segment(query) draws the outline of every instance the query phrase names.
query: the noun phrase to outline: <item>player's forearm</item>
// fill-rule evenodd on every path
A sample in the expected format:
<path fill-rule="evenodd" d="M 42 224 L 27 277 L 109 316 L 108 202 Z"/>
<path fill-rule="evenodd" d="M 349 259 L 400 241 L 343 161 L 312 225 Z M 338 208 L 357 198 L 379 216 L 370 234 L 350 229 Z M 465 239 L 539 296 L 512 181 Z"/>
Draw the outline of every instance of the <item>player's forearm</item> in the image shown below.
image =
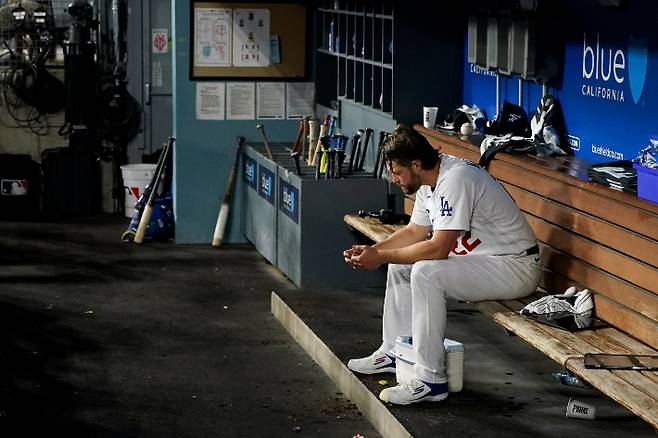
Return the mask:
<path fill-rule="evenodd" d="M 449 249 L 438 247 L 432 242 L 428 240 L 416 243 L 402 248 L 384 249 L 378 248 L 380 257 L 382 258 L 383 263 L 406 264 L 411 264 L 423 260 L 435 260 L 446 259 L 449 253 Z"/>
<path fill-rule="evenodd" d="M 372 246 L 380 250 L 386 250 L 406 247 L 414 244 L 423 241 L 427 235 L 428 231 L 416 225 L 408 225 L 392 234 L 386 239 Z"/>

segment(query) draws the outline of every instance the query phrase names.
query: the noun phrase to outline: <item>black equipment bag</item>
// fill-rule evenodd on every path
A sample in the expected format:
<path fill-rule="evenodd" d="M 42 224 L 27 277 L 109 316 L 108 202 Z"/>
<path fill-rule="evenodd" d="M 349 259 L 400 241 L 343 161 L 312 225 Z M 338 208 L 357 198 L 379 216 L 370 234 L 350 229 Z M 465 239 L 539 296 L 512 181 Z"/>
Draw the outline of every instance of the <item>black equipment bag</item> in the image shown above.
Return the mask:
<path fill-rule="evenodd" d="M 97 211 L 100 197 L 100 187 L 98 167 L 91 152 L 71 147 L 63 147 L 45 150 L 42 155 L 42 167 L 44 182 L 43 205 L 44 213 L 51 215 L 91 215 Z"/>

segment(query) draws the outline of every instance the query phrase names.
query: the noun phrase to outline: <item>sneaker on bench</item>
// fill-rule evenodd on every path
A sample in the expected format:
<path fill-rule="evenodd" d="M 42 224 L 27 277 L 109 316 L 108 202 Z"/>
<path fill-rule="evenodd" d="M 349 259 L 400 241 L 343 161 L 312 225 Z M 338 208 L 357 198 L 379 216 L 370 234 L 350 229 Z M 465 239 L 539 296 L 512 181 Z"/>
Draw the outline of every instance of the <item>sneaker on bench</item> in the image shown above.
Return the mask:
<path fill-rule="evenodd" d="M 449 391 L 447 383 L 430 383 L 415 378 L 391 388 L 387 388 L 381 391 L 379 397 L 382 401 L 395 404 L 404 405 L 425 401 L 441 401 L 447 399 Z"/>
<path fill-rule="evenodd" d="M 380 350 L 377 350 L 371 355 L 367 357 L 356 359 L 350 359 L 347 365 L 349 369 L 355 372 L 363 374 L 392 373 L 396 373 L 395 357 L 391 356 Z"/>
<path fill-rule="evenodd" d="M 575 287 L 571 287 L 566 290 L 564 294 L 558 295 L 551 295 L 543 297 L 525 306 L 520 313 L 524 315 L 529 314 L 547 314 L 552 313 L 567 312 L 572 314 L 585 315 L 592 310 L 594 306 L 591 294 L 587 289 L 577 292 Z"/>

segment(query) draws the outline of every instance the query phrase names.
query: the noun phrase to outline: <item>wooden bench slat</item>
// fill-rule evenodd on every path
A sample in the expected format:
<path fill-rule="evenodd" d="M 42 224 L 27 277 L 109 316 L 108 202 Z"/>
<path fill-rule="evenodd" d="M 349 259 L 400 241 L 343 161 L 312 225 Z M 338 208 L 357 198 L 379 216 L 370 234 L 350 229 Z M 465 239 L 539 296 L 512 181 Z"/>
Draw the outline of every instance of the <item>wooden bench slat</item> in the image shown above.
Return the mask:
<path fill-rule="evenodd" d="M 640 209 L 631 207 L 605 196 L 584 191 L 578 186 L 568 185 L 545 176 L 534 173 L 528 170 L 514 168 L 502 162 L 494 161 L 491 165 L 491 173 L 499 180 L 530 190 L 546 198 L 603 219 L 609 222 L 649 237 L 658 241 L 658 216 Z"/>
<path fill-rule="evenodd" d="M 540 256 L 544 267 L 549 270 L 588 288 L 616 302 L 623 302 L 625 306 L 637 312 L 654 321 L 658 320 L 658 296 L 645 290 L 620 279 L 587 263 L 572 257 L 546 245 L 540 244 Z M 558 292 L 564 291 L 564 288 L 547 289 Z"/>
<path fill-rule="evenodd" d="M 616 326 L 625 331 L 629 334 L 655 347 L 658 330 L 656 322 L 611 300 L 607 299 L 599 293 L 593 296 L 595 306 L 594 310 L 597 317 Z M 547 271 L 543 271 L 539 286 L 551 293 L 560 293 L 570 286 L 573 285 L 580 289 L 585 287 L 554 272 Z"/>
<path fill-rule="evenodd" d="M 589 353 L 628 354 L 629 349 L 607 337 L 598 335 L 594 330 L 583 330 L 571 332 L 541 325 L 537 325 L 542 329 L 546 328 L 550 329 L 550 335 L 569 345 L 582 355 Z M 658 400 L 658 386 L 652 377 L 658 376 L 658 372 L 627 370 L 612 370 L 613 373 L 618 375 L 623 379 L 656 400 Z M 537 298 L 532 296 L 525 299 L 504 301 L 502 303 L 514 312 L 518 312 L 527 304 L 535 300 Z M 598 373 L 602 370 L 589 370 L 593 373 Z M 654 349 L 651 354 L 657 354 Z M 528 321 L 534 323 L 534 321 Z"/>
<path fill-rule="evenodd" d="M 582 181 L 564 174 L 565 179 L 557 180 L 553 174 L 544 174 L 538 166 L 533 166 L 528 162 L 515 165 L 501 158 L 491 162 L 488 169 L 491 174 L 501 181 L 531 190 L 549 199 L 575 208 L 606 220 L 612 223 L 658 240 L 658 213 L 643 208 L 650 203 L 637 199 L 631 203 L 631 197 L 620 199 L 611 195 L 613 191 L 606 188 L 604 192 L 597 190 L 591 190 L 592 183 Z M 453 144 L 448 145 L 435 138 L 429 140 L 433 145 L 440 148 L 446 153 L 456 155 L 477 162 L 479 158 L 479 151 L 466 149 L 462 146 Z M 508 154 L 498 154 L 502 157 L 509 158 Z"/>
<path fill-rule="evenodd" d="M 604 370 L 599 370 L 595 373 L 585 368 L 581 355 L 569 342 L 563 342 L 558 338 L 565 337 L 561 330 L 547 326 L 539 327 L 539 323 L 528 320 L 499 302 L 491 301 L 477 303 L 477 308 L 493 317 L 496 321 L 538 349 L 551 358 L 579 376 L 654 426 L 658 428 L 658 402 L 654 399 L 612 371 Z"/>
<path fill-rule="evenodd" d="M 540 278 L 539 286 L 550 294 L 561 294 L 568 288 L 572 286 L 576 287 L 579 291 L 587 287 L 575 280 L 567 278 L 557 273 L 545 268 L 542 271 Z"/>
<path fill-rule="evenodd" d="M 656 351 L 648 346 L 625 333 L 612 327 L 606 327 L 595 330 L 597 336 L 605 337 L 616 343 L 625 347 L 628 353 L 635 354 L 657 355 Z M 650 372 L 642 371 L 642 373 L 646 375 L 658 385 L 658 372 Z"/>
<path fill-rule="evenodd" d="M 346 223 L 375 242 L 380 242 L 399 229 L 403 228 L 403 225 L 396 225 L 382 224 L 377 218 L 361 217 L 357 215 L 345 215 L 344 220 Z"/>
<path fill-rule="evenodd" d="M 597 329 L 580 330 L 573 333 L 575 335 L 585 340 L 592 346 L 596 347 L 596 351 L 592 350 L 587 347 L 580 349 L 580 353 L 592 353 L 597 352 L 611 354 L 627 354 L 631 353 L 638 354 L 641 350 L 642 354 L 656 355 L 658 352 L 644 344 L 630 337 L 625 333 L 611 326 Z M 632 371 L 626 374 L 626 380 L 635 373 L 641 374 L 644 377 L 640 379 L 644 385 L 652 385 L 656 382 L 656 386 L 651 388 L 641 388 L 649 395 L 658 400 L 658 372 L 654 371 Z M 518 312 L 522 307 L 535 300 L 541 298 L 544 294 L 536 293 L 528 297 L 517 300 L 504 301 L 500 302 L 513 311 Z M 628 344 L 632 345 L 643 346 L 640 350 L 630 348 Z M 625 339 L 622 343 L 617 339 Z M 634 383 L 631 379 L 629 383 Z M 627 369 L 622 371 L 626 373 Z"/>
<path fill-rule="evenodd" d="M 637 208 L 658 215 L 658 204 L 645 201 L 629 193 L 614 191 L 607 187 L 597 183 L 585 181 L 573 176 L 582 174 L 588 163 L 571 156 L 559 156 L 547 158 L 531 155 L 517 155 L 501 153 L 496 155 L 495 162 L 510 164 L 517 168 L 524 169 L 530 168 L 535 172 L 567 184 L 577 186 L 581 189 L 613 199 L 630 207 Z M 415 125 L 414 128 L 426 136 L 432 145 L 447 153 L 469 159 L 478 162 L 480 155 L 478 146 L 462 140 L 457 136 L 425 128 L 421 125 Z"/>
<path fill-rule="evenodd" d="M 605 327 L 595 330 L 598 334 L 606 336 L 622 345 L 625 345 L 629 350 L 637 353 L 638 354 L 656 354 L 655 350 L 644 343 L 630 336 L 626 333 L 610 327 Z"/>
<path fill-rule="evenodd" d="M 635 262 L 627 256 L 600 245 L 590 240 L 580 237 L 547 222 L 542 219 L 526 214 L 526 219 L 534 231 L 536 236 L 539 241 L 605 271 L 641 287 L 650 293 L 658 284 L 658 269 L 639 261 Z M 658 298 L 654 303 L 658 305 Z"/>
<path fill-rule="evenodd" d="M 582 235 L 653 266 L 658 268 L 658 242 L 644 237 L 638 234 L 609 223 L 590 215 L 576 210 L 568 206 L 548 200 L 526 190 L 507 183 L 502 183 L 515 200 L 517 204 L 523 211 L 544 219 L 549 222 L 578 234 Z"/>
<path fill-rule="evenodd" d="M 563 344 L 553 337 L 548 336 L 528 320 L 502 304 L 501 302 L 493 301 L 484 301 L 475 303 L 476 308 L 489 316 L 509 330 L 528 342 L 560 364 L 564 364 L 566 360 L 579 354 L 571 347 Z"/>
<path fill-rule="evenodd" d="M 620 305 L 612 302 L 604 297 L 597 294 L 594 296 L 595 308 L 594 308 L 596 315 L 613 325 L 634 336 L 653 348 L 658 350 L 658 323 L 628 309 L 620 307 Z"/>
<path fill-rule="evenodd" d="M 624 370 L 618 370 L 618 375 L 628 381 L 654 399 L 658 401 L 658 372 L 646 371 Z M 620 344 L 607 336 L 602 336 L 597 332 L 590 330 L 577 331 L 577 336 L 586 341 L 591 345 L 597 348 L 599 353 L 616 354 L 637 354 L 625 346 Z M 651 354 L 657 354 L 655 351 Z"/>

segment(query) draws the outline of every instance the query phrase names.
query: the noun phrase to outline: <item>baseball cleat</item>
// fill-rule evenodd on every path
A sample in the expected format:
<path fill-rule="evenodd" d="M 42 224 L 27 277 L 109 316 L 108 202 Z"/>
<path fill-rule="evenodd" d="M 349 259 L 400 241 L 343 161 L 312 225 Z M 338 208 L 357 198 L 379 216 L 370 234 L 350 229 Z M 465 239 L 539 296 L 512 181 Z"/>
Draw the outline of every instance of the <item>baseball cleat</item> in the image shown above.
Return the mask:
<path fill-rule="evenodd" d="M 387 388 L 381 391 L 379 397 L 382 401 L 394 404 L 405 405 L 425 401 L 441 401 L 447 399 L 449 391 L 447 383 L 431 383 L 416 379 L 411 379 L 410 381 L 403 383 L 391 388 Z"/>
<path fill-rule="evenodd" d="M 389 355 L 380 350 L 377 350 L 371 355 L 367 357 L 356 359 L 350 359 L 347 365 L 349 369 L 355 372 L 363 374 L 392 373 L 396 373 L 395 357 Z"/>

